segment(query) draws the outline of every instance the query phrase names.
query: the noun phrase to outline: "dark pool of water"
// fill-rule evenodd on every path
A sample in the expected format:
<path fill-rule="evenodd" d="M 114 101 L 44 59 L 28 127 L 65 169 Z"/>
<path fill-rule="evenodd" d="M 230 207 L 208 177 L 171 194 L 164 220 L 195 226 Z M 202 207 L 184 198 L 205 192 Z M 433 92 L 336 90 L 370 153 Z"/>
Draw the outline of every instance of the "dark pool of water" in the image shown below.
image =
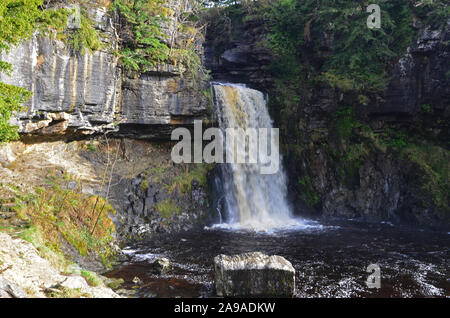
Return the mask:
<path fill-rule="evenodd" d="M 395 226 L 388 224 L 371 224 L 349 221 L 340 221 L 302 230 L 285 231 L 269 234 L 231 231 L 223 230 L 199 230 L 176 235 L 161 236 L 125 249 L 130 256 L 130 261 L 121 265 L 106 276 L 125 279 L 124 289 L 132 290 L 135 297 L 214 297 L 213 266 L 213 258 L 219 254 L 235 254 L 247 252 L 260 251 L 271 255 L 275 254 L 283 256 L 293 264 L 296 270 L 297 297 L 450 297 L 449 259 L 450 253 L 450 233 L 428 231 Z M 173 262 L 174 268 L 168 275 L 160 276 L 152 275 L 149 270 L 149 264 L 158 257 L 167 257 Z M 378 264 L 381 269 L 381 289 L 369 289 L 366 285 L 368 274 L 366 270 L 369 264 Z M 142 280 L 140 284 L 132 283 L 135 276 Z"/>

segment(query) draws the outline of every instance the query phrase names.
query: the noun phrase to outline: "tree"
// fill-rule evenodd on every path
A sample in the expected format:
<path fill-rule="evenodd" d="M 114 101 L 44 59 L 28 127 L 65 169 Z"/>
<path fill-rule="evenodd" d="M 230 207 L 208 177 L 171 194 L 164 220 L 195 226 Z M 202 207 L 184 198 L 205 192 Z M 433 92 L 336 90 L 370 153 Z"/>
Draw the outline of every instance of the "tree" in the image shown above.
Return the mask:
<path fill-rule="evenodd" d="M 36 22 L 42 13 L 39 7 L 43 4 L 43 0 L 0 0 L 0 53 L 8 53 L 11 47 L 20 43 L 31 36 L 36 27 Z M 9 121 L 13 113 L 23 109 L 23 104 L 30 98 L 32 93 L 23 88 L 6 84 L 0 82 L 0 142 L 10 141 L 18 138 L 17 127 L 11 126 Z M 9 74 L 12 69 L 11 64 L 0 60 L 0 71 Z"/>

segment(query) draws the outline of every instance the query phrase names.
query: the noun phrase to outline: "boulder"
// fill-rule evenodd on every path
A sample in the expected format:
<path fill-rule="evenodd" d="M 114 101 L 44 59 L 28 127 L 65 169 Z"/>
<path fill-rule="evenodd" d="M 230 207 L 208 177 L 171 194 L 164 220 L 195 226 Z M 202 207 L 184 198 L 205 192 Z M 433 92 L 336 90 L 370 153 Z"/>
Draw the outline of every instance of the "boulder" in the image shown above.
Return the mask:
<path fill-rule="evenodd" d="M 216 291 L 218 296 L 226 297 L 249 296 L 284 297 L 293 297 L 295 292 L 295 270 L 291 263 L 281 256 L 269 256 L 259 252 L 255 252 L 231 256 L 223 255 L 219 255 L 214 258 L 215 276 Z"/>
<path fill-rule="evenodd" d="M 166 273 L 172 268 L 170 260 L 166 258 L 160 258 L 158 259 L 152 263 L 151 268 L 152 273 L 161 275 Z"/>

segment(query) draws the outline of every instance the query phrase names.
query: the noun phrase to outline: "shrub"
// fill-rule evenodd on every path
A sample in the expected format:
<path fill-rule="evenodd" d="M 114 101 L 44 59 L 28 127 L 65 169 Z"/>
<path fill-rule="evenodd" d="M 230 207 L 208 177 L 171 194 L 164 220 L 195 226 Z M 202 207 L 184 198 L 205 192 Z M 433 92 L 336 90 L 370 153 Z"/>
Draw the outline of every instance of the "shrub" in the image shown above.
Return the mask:
<path fill-rule="evenodd" d="M 115 225 L 110 218 L 110 214 L 115 214 L 113 207 L 103 199 L 96 196 L 89 196 L 80 192 L 66 189 L 64 184 L 75 181 L 68 175 L 63 181 L 53 177 L 47 180 L 47 186 L 37 188 L 31 193 L 24 193 L 16 190 L 16 212 L 22 216 L 21 218 L 27 222 L 27 229 L 20 234 L 24 239 L 31 242 L 42 252 L 44 257 L 49 255 L 49 251 L 58 255 L 63 255 L 61 248 L 63 239 L 77 250 L 79 254 L 83 256 L 92 252 L 101 257 L 105 265 L 109 267 L 109 260 L 114 257 L 114 253 L 111 249 L 110 245 L 114 240 Z M 60 256 L 57 266 L 62 267 Z"/>

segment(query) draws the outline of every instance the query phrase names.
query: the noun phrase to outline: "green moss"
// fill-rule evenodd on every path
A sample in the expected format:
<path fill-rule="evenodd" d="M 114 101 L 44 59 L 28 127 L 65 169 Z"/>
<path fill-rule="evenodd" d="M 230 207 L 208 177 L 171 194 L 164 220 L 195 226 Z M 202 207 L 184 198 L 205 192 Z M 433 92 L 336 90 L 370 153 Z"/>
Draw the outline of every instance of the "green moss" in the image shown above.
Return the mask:
<path fill-rule="evenodd" d="M 413 163 L 419 169 L 416 172 L 416 182 L 422 190 L 422 201 L 425 207 L 434 207 L 444 212 L 450 217 L 450 151 L 439 146 L 434 145 L 422 140 L 415 140 L 403 148 L 400 153 L 401 157 Z"/>
<path fill-rule="evenodd" d="M 164 218 L 168 220 L 174 215 L 178 215 L 180 211 L 180 207 L 176 206 L 170 199 L 167 199 L 163 201 L 156 204 L 155 208 L 162 218 Z"/>
<path fill-rule="evenodd" d="M 409 145 L 409 139 L 406 133 L 401 131 L 396 131 L 392 129 L 388 128 L 384 130 L 384 132 L 378 135 L 378 136 L 380 143 L 386 145 L 386 146 L 391 148 L 396 151 L 398 151 L 404 149 L 405 147 Z"/>
<path fill-rule="evenodd" d="M 191 170 L 185 172 L 185 173 L 175 177 L 172 182 L 168 189 L 170 193 L 177 189 L 184 193 L 192 191 L 192 181 L 196 180 L 202 188 L 206 188 L 207 184 L 207 174 L 213 167 L 213 165 L 205 164 L 197 164 L 195 168 Z"/>
<path fill-rule="evenodd" d="M 115 290 L 116 290 L 124 283 L 124 279 L 120 278 L 118 279 L 112 278 L 108 278 L 106 282 L 107 286 L 112 289 Z"/>
<path fill-rule="evenodd" d="M 145 191 L 148 189 L 148 181 L 149 180 L 145 179 L 141 182 L 141 188 L 144 192 Z"/>
<path fill-rule="evenodd" d="M 202 89 L 202 94 L 207 98 L 208 102 L 207 110 L 207 114 L 210 118 L 213 114 L 213 110 L 214 104 L 213 100 L 212 93 L 211 89 L 204 89 L 203 91 Z"/>
<path fill-rule="evenodd" d="M 88 284 L 93 287 L 97 287 L 102 285 L 102 281 L 98 276 L 96 273 L 90 271 L 84 270 L 81 271 L 81 276 L 84 277 Z"/>
<path fill-rule="evenodd" d="M 424 104 L 423 106 L 422 104 L 422 110 L 427 113 L 430 114 L 434 113 L 433 112 L 433 111 L 432 107 L 428 104 Z"/>
<path fill-rule="evenodd" d="M 300 195 L 301 200 L 309 206 L 312 207 L 316 207 L 321 201 L 321 197 L 319 193 L 314 189 L 313 181 L 310 177 L 306 176 L 299 178 L 298 182 Z"/>

